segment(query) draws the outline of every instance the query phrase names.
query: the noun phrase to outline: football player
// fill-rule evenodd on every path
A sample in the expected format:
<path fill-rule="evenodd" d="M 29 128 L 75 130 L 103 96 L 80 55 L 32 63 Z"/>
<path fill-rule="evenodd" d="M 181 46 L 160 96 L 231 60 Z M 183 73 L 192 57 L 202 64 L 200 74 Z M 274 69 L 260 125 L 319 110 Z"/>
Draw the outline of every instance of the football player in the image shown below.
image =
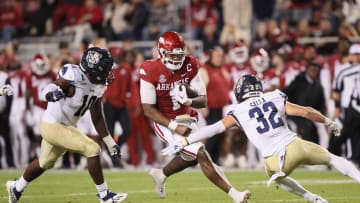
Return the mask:
<path fill-rule="evenodd" d="M 40 151 L 41 138 L 40 133 L 40 128 L 41 118 L 46 109 L 47 105 L 45 98 L 40 98 L 41 93 L 42 89 L 46 87 L 50 83 L 56 79 L 56 74 L 51 71 L 48 59 L 44 54 L 36 53 L 30 65 L 31 67 L 31 74 L 26 75 L 26 93 L 25 91 L 26 107 L 25 118 L 28 126 L 31 127 L 34 137 L 32 144 L 36 145 L 33 146 L 30 153 L 31 153 L 33 157 L 39 157 Z"/>
<path fill-rule="evenodd" d="M 201 108 L 206 107 L 206 89 L 198 73 L 199 65 L 198 60 L 191 56 L 185 56 L 185 43 L 182 37 L 176 32 L 165 32 L 160 37 L 157 43 L 157 50 L 160 57 L 155 59 L 145 61 L 141 66 L 140 71 L 140 93 L 142 106 L 145 114 L 149 119 L 153 121 L 153 127 L 156 134 L 164 143 L 170 143 L 196 130 L 197 122 L 197 112 L 192 108 Z M 237 203 L 246 202 L 250 195 L 249 191 L 240 192 L 233 188 L 219 168 L 214 164 L 204 146 L 202 142 L 196 142 L 182 149 L 179 155 L 175 156 L 166 166 L 160 169 L 151 169 L 149 173 L 153 179 L 156 185 L 156 192 L 161 198 L 165 198 L 165 182 L 168 177 L 189 167 L 194 166 L 199 163 L 202 170 L 209 180 L 225 192 Z M 192 89 L 197 91 L 198 96 L 190 98 L 187 91 L 191 91 L 184 85 L 180 85 L 181 83 L 189 85 Z"/>
<path fill-rule="evenodd" d="M 21 177 L 15 181 L 7 181 L 6 186 L 9 196 L 9 203 L 14 203 L 19 200 L 23 191 L 29 183 L 38 177 L 48 169 L 52 168 L 59 157 L 66 151 L 76 152 L 87 157 L 88 167 L 89 172 L 98 192 L 97 196 L 102 203 L 115 203 L 122 202 L 127 196 L 127 194 L 118 194 L 109 190 L 103 176 L 99 155 L 101 150 L 98 144 L 74 127 L 79 119 L 89 108 L 93 123 L 99 135 L 102 139 L 113 158 L 120 158 L 120 148 L 114 141 L 108 130 L 103 117 L 101 98 L 106 88 L 106 85 L 113 66 L 113 58 L 107 50 L 96 47 L 91 47 L 84 52 L 79 65 L 67 64 L 58 72 L 58 79 L 46 86 L 40 95 L 48 101 L 48 105 L 40 125 L 40 131 L 42 138 L 41 153 L 39 158 L 30 163 Z"/>
<path fill-rule="evenodd" d="M 303 140 L 288 128 L 285 115 L 291 115 L 304 117 L 313 121 L 323 123 L 337 136 L 341 133 L 337 124 L 317 111 L 310 107 L 300 106 L 286 101 L 286 95 L 278 89 L 264 94 L 260 80 L 256 76 L 250 75 L 244 75 L 237 83 L 234 91 L 239 104 L 233 104 L 225 117 L 220 121 L 214 124 L 201 129 L 180 141 L 173 143 L 163 150 L 163 154 L 170 154 L 177 153 L 189 144 L 195 143 L 199 140 L 207 138 L 224 131 L 234 126 L 242 128 L 245 132 L 248 138 L 261 152 L 265 160 L 266 170 L 267 174 L 270 178 L 266 185 L 270 186 L 273 181 L 277 183 L 285 190 L 300 196 L 312 203 L 325 203 L 329 202 L 318 195 L 312 193 L 304 188 L 295 180 L 289 177 L 292 171 L 300 165 L 318 165 L 323 164 L 330 165 L 343 174 L 353 178 L 355 181 L 360 182 L 360 173 L 352 163 L 341 157 L 331 154 L 324 148 L 319 145 Z"/>

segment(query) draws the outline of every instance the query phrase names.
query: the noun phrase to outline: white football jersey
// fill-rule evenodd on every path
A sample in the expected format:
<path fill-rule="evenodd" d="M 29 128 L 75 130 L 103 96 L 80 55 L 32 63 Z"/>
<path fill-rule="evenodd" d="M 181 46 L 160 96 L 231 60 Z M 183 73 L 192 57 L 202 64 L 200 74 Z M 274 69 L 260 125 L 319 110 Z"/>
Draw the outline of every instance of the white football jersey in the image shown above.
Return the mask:
<path fill-rule="evenodd" d="M 227 114 L 233 116 L 244 131 L 249 139 L 262 153 L 263 157 L 268 157 L 278 152 L 293 140 L 297 135 L 289 129 L 287 123 L 285 115 L 285 111 L 286 95 L 279 90 L 275 90 L 270 92 L 266 93 L 259 97 L 250 98 L 239 104 L 234 104 L 229 107 Z"/>
<path fill-rule="evenodd" d="M 81 70 L 79 66 L 70 64 L 66 64 L 59 72 L 57 76 L 65 79 L 75 86 L 75 94 L 71 97 L 66 97 L 56 102 L 48 102 L 48 105 L 43 117 L 43 121 L 51 123 L 62 123 L 62 124 L 75 126 L 80 117 L 81 117 L 85 114 L 86 110 L 90 108 L 92 104 L 96 101 L 101 98 L 104 93 L 106 86 L 97 84 L 92 84 L 88 79 L 86 75 Z"/>

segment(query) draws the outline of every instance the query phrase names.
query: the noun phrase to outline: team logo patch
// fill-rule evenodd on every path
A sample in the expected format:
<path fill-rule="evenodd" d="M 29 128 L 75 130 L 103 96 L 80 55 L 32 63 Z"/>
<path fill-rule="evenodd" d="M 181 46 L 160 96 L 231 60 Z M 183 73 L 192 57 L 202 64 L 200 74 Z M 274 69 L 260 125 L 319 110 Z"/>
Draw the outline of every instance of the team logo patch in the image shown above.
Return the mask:
<path fill-rule="evenodd" d="M 159 77 L 159 82 L 162 83 L 166 82 L 167 79 L 166 79 L 165 75 L 161 74 Z"/>
<path fill-rule="evenodd" d="M 92 68 L 97 64 L 98 64 L 101 58 L 102 58 L 102 54 L 98 53 L 100 52 L 93 51 L 89 51 L 86 57 L 87 62 L 89 67 Z"/>

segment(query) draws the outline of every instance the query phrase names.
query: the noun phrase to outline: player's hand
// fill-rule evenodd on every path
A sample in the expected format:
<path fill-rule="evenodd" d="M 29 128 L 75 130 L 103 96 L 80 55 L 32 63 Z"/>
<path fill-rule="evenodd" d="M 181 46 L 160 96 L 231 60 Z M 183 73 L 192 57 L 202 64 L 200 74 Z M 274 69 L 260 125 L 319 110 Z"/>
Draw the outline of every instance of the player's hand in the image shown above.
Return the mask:
<path fill-rule="evenodd" d="M 50 102 L 54 102 L 58 101 L 63 98 L 65 97 L 65 95 L 61 88 L 59 86 L 56 90 L 49 92 L 45 95 L 46 100 Z"/>
<path fill-rule="evenodd" d="M 180 152 L 184 147 L 188 145 L 186 138 L 184 138 L 184 139 L 176 141 L 175 140 L 170 142 L 169 143 L 167 147 L 161 150 L 162 155 L 167 156 L 174 155 Z"/>
<path fill-rule="evenodd" d="M 341 127 L 336 122 L 331 120 L 327 118 L 325 120 L 325 124 L 331 131 L 335 136 L 340 136 L 341 132 Z"/>
<path fill-rule="evenodd" d="M 12 86 L 7 84 L 5 86 L 4 84 L 1 88 L 0 86 L 0 95 L 9 96 L 13 95 L 14 94 L 14 90 Z"/>
<path fill-rule="evenodd" d="M 107 136 L 103 138 L 102 139 L 106 145 L 107 149 L 109 152 L 113 161 L 119 161 L 121 157 L 120 147 L 118 146 L 110 135 Z"/>
<path fill-rule="evenodd" d="M 184 125 L 178 124 L 178 125 L 175 130 L 176 133 L 183 136 L 187 136 L 191 133 L 192 129 Z"/>
<path fill-rule="evenodd" d="M 192 100 L 189 98 L 188 97 L 187 93 L 186 88 L 185 86 L 180 84 L 181 85 L 175 85 L 174 90 L 174 95 L 176 100 L 181 104 L 189 106 L 192 104 Z"/>

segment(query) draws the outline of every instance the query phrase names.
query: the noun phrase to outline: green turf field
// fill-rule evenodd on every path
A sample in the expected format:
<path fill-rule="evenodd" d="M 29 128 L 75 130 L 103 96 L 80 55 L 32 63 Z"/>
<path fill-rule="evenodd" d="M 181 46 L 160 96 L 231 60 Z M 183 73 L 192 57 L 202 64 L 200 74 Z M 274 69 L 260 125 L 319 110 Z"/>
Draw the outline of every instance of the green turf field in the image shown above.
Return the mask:
<path fill-rule="evenodd" d="M 114 192 L 127 192 L 129 195 L 125 203 L 153 203 L 157 202 L 162 203 L 232 203 L 231 199 L 223 192 L 218 189 L 214 186 L 204 177 L 200 171 L 195 169 L 178 174 L 168 179 L 167 185 L 167 197 L 164 199 L 159 199 L 153 191 L 154 186 L 146 171 L 109 171 L 105 170 L 105 176 L 109 186 Z M 98 202 L 96 195 L 96 190 L 87 172 L 50 170 L 30 185 L 24 193 L 20 203 L 92 203 Z M 360 185 L 353 181 L 349 177 L 345 177 L 334 171 L 316 171 L 298 170 L 291 176 L 295 178 L 308 189 L 328 199 L 330 203 L 360 203 Z M 284 202 L 307 202 L 300 198 L 277 188 L 274 184 L 269 188 L 265 187 L 267 178 L 262 171 L 227 171 L 226 174 L 235 187 L 241 190 L 248 189 L 252 191 L 251 203 Z M 0 202 L 7 202 L 7 193 L 4 185 L 7 179 L 12 179 L 20 175 L 21 171 L 0 171 L 0 181 L 2 185 L 0 192 Z"/>

